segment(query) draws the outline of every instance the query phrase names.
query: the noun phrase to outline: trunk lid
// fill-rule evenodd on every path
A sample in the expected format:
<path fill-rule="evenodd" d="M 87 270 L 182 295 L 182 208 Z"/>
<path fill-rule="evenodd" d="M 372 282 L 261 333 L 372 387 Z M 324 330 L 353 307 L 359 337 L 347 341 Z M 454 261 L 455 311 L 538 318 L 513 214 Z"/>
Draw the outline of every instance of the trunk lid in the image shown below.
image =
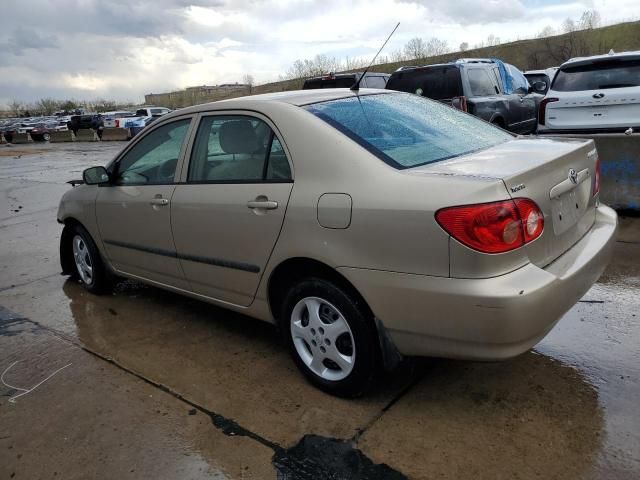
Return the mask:
<path fill-rule="evenodd" d="M 505 186 L 505 198 L 529 198 L 537 204 L 544 214 L 544 230 L 540 237 L 524 246 L 524 250 L 531 262 L 541 267 L 546 266 L 575 244 L 591 227 L 595 219 L 595 200 L 592 193 L 597 154 L 593 140 L 563 139 L 526 139 L 522 138 L 507 142 L 482 151 L 414 169 L 415 173 L 428 173 L 446 175 L 458 175 L 502 180 Z"/>

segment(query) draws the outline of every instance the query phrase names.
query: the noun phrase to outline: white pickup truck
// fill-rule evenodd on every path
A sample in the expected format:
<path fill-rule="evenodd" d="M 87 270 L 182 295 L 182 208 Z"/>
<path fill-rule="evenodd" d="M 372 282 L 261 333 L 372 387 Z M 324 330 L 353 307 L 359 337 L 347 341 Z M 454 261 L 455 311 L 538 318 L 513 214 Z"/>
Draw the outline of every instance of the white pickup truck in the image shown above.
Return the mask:
<path fill-rule="evenodd" d="M 134 136 L 143 128 L 157 118 L 171 112 L 170 109 L 163 107 L 147 107 L 136 110 L 134 117 L 133 116 L 118 118 L 114 119 L 114 127 L 119 128 L 125 128 L 129 129 L 130 137 Z"/>
<path fill-rule="evenodd" d="M 130 122 L 135 122 L 142 119 L 153 117 L 159 117 L 166 114 L 171 112 L 171 110 L 167 108 L 163 107 L 147 107 L 143 108 L 137 109 L 134 115 L 126 116 L 119 118 L 114 119 L 114 126 L 122 128 L 128 128 L 127 124 Z"/>

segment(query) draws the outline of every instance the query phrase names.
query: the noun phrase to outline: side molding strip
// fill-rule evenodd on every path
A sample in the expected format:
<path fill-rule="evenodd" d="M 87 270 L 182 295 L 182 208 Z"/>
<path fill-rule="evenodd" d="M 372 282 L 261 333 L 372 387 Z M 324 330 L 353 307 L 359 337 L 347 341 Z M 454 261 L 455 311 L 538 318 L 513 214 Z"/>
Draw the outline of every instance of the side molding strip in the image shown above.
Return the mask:
<path fill-rule="evenodd" d="M 256 265 L 240 262 L 209 257 L 205 257 L 186 254 L 179 254 L 174 251 L 154 248 L 113 240 L 104 240 L 104 243 L 118 247 L 131 249 L 153 254 L 163 256 L 205 264 L 255 273 L 260 273 L 260 267 Z"/>

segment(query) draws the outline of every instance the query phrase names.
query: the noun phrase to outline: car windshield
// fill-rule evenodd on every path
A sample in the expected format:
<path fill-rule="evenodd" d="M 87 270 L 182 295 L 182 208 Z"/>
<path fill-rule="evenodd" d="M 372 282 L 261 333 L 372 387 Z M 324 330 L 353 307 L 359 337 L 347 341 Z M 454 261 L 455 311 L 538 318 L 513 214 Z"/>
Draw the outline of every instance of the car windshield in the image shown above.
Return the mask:
<path fill-rule="evenodd" d="M 635 87 L 640 86 L 640 59 L 625 60 L 623 59 L 610 59 L 584 65 L 563 67 L 558 72 L 553 83 L 552 90 L 559 91 L 578 91 L 608 89 L 613 88 Z"/>
<path fill-rule="evenodd" d="M 399 170 L 436 162 L 487 148 L 512 139 L 512 135 L 470 115 L 458 111 L 443 104 L 410 94 L 400 93 L 363 95 L 309 105 L 304 108 L 340 131 L 393 167 Z"/>

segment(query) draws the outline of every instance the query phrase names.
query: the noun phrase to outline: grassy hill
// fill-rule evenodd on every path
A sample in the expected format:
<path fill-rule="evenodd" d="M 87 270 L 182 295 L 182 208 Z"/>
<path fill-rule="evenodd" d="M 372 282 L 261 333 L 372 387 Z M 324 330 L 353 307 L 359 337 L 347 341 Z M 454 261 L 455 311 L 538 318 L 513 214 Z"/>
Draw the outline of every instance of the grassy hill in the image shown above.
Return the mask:
<path fill-rule="evenodd" d="M 635 50 L 640 50 L 640 20 L 594 29 L 577 31 L 555 36 L 511 42 L 495 46 L 450 53 L 440 56 L 393 63 L 375 65 L 372 70 L 380 72 L 390 73 L 405 65 L 423 65 L 448 62 L 464 57 L 499 58 L 524 70 L 545 68 L 559 65 L 571 57 L 585 56 L 608 53 L 611 49 L 617 52 Z M 184 95 L 170 94 L 153 95 L 155 104 L 176 108 L 250 94 L 248 91 L 228 95 L 214 95 L 195 99 L 184 91 Z M 299 89 L 305 79 L 296 79 L 265 84 L 253 87 L 251 94 L 257 94 Z"/>

